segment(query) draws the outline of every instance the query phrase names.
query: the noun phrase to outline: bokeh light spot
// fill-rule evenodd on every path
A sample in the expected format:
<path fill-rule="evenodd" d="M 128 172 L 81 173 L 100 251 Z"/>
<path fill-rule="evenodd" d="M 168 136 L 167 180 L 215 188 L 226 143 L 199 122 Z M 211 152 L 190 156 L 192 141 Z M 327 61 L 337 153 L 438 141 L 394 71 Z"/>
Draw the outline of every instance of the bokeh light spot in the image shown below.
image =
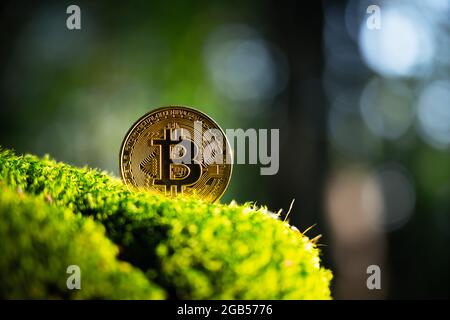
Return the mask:
<path fill-rule="evenodd" d="M 418 115 L 419 131 L 424 140 L 435 147 L 442 149 L 448 148 L 450 144 L 450 81 L 439 80 L 431 83 L 421 92 L 418 103 Z"/>
<path fill-rule="evenodd" d="M 237 101 L 245 101 L 254 100 L 258 101 L 271 98 L 278 93 L 285 87 L 287 80 L 287 71 L 286 62 L 280 51 L 271 44 L 266 41 L 254 30 L 246 26 L 240 25 L 226 25 L 213 32 L 206 44 L 205 51 L 205 58 L 208 71 L 213 82 L 218 91 L 230 99 Z"/>
<path fill-rule="evenodd" d="M 367 84 L 361 95 L 360 104 L 361 113 L 365 123 L 372 132 L 377 135 L 392 140 L 397 139 L 403 135 L 411 125 L 414 118 L 413 97 L 413 92 L 405 85 L 399 82 L 389 81 L 375 78 Z"/>
<path fill-rule="evenodd" d="M 415 202 L 415 191 L 413 183 L 406 169 L 398 165 L 388 165 L 375 171 L 367 180 L 362 189 L 362 203 L 365 208 L 366 218 L 370 225 L 376 229 L 383 231 L 392 231 L 401 228 L 409 219 L 414 210 Z"/>
<path fill-rule="evenodd" d="M 434 50 L 434 42 L 426 20 L 422 19 L 415 11 L 400 7 L 396 8 L 389 7 L 382 10 L 380 30 L 371 30 L 367 28 L 365 21 L 361 22 L 359 40 L 360 48 L 363 58 L 369 67 L 381 75 L 388 77 L 419 76 L 427 73 L 430 69 Z"/>

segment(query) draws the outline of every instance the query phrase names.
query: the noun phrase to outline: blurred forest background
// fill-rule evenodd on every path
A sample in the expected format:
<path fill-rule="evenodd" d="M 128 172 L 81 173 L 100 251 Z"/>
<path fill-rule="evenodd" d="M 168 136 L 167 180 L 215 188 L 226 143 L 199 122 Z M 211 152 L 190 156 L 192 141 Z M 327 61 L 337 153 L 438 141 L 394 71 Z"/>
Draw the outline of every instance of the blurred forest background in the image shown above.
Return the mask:
<path fill-rule="evenodd" d="M 288 208 L 293 198 L 297 199 L 289 220 L 301 230 L 317 223 L 308 235 L 322 234 L 323 262 L 334 271 L 333 296 L 338 299 L 449 298 L 450 194 L 450 0 L 360 1 L 148 1 L 113 2 L 107 1 L 19 1 L 1 2 L 0 31 L 2 44 L 0 54 L 0 145 L 22 153 L 49 154 L 58 160 L 81 166 L 88 165 L 106 170 L 118 176 L 118 154 L 123 137 L 133 122 L 155 107 L 173 104 L 194 106 L 210 115 L 224 128 L 280 128 L 280 170 L 276 176 L 259 176 L 259 166 L 236 165 L 229 189 L 221 201 L 255 201 L 275 211 Z M 367 266 L 378 264 L 382 271 L 382 290 L 367 290 Z M 81 30 L 68 30 L 66 9 L 71 3 L 81 7 Z M 368 29 L 366 21 L 372 15 L 365 10 L 375 3 L 381 10 L 381 29 Z"/>

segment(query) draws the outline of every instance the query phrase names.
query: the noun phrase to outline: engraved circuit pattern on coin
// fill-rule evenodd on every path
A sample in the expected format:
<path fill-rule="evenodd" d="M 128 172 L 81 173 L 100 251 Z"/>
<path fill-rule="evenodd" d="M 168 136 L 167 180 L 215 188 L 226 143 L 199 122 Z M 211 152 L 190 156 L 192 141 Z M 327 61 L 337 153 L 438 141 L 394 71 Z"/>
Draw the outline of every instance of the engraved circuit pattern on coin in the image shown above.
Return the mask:
<path fill-rule="evenodd" d="M 218 200 L 226 190 L 232 174 L 232 165 L 231 148 L 224 132 L 213 120 L 203 113 L 192 108 L 181 106 L 169 106 L 154 110 L 144 115 L 131 127 L 122 144 L 120 155 L 120 170 L 122 178 L 127 186 L 156 191 L 169 196 L 186 195 L 193 195 L 212 202 Z"/>

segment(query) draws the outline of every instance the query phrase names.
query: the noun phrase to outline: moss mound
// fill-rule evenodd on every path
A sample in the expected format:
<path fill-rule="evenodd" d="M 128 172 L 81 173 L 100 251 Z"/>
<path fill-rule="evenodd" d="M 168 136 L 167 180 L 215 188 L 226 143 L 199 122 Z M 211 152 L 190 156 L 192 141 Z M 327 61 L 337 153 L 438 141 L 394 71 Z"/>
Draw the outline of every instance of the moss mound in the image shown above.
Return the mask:
<path fill-rule="evenodd" d="M 41 159 L 31 155 L 19 156 L 8 150 L 0 150 L 0 180 L 11 189 L 39 197 L 41 202 L 46 200 L 52 204 L 39 206 L 40 211 L 48 217 L 64 211 L 64 217 L 51 227 L 64 233 L 68 239 L 75 237 L 68 231 L 79 232 L 80 243 L 89 238 L 88 231 L 82 232 L 83 224 L 93 224 L 92 219 L 104 226 L 107 235 L 120 249 L 118 258 L 131 264 L 145 273 L 148 283 L 143 282 L 138 273 L 130 269 L 128 286 L 123 295 L 131 298 L 147 291 L 157 298 L 162 294 L 152 283 L 162 287 L 169 298 L 188 299 L 329 299 L 331 272 L 320 266 L 319 251 L 310 240 L 264 208 L 257 208 L 251 205 L 213 204 L 190 198 L 171 199 L 147 192 L 131 192 L 118 180 L 98 171 L 86 168 L 77 168 L 45 158 Z M 12 199 L 0 198 L 3 206 L 10 206 L 4 215 L 34 214 L 30 206 L 26 211 L 22 202 L 11 198 L 20 196 L 15 193 L 6 196 Z M 97 250 L 92 250 L 93 255 L 108 251 L 115 253 L 107 239 L 98 242 Z M 70 264 L 82 264 L 74 261 L 90 249 L 81 243 L 77 248 L 78 257 L 71 253 Z M 16 240 L 8 233 L 1 234 L 0 242 L 5 240 L 12 249 Z M 33 233 L 33 225 L 23 224 L 21 234 Z M 16 270 L 8 270 L 8 277 L 12 279 L 21 271 L 20 267 Z M 0 282 L 0 295 L 7 295 L 8 286 Z M 59 256 L 59 251 L 55 251 L 53 258 L 48 257 L 47 264 L 52 264 Z M 17 251 L 24 256 L 28 254 L 28 250 L 18 246 Z M 121 265 L 110 255 L 111 265 Z M 26 295 L 26 291 L 17 291 L 15 296 Z M 14 219 L 3 217 L 8 225 Z M 120 289 L 111 285 L 111 292 Z M 87 290 L 87 282 L 80 291 Z M 122 274 L 116 278 L 125 279 Z M 31 257 L 30 264 L 36 263 Z M 59 224 L 66 226 L 60 230 Z M 73 230 L 77 224 L 79 231 Z M 71 214 L 77 217 L 67 218 Z M 48 285 L 42 280 L 42 286 Z M 107 271 L 104 277 L 108 279 Z"/>
<path fill-rule="evenodd" d="M 0 186 L 0 251 L 2 255 L 0 262 L 0 299 L 28 298 L 32 299 L 55 298 L 88 299 L 164 299 L 164 292 L 150 283 L 143 273 L 127 263 L 118 261 L 116 257 L 118 249 L 104 234 L 104 228 L 92 220 L 74 214 L 68 210 L 50 206 L 42 198 L 27 196 Z M 82 288 L 78 290 L 68 290 L 66 282 L 68 277 L 67 267 L 75 263 L 81 269 Z"/>

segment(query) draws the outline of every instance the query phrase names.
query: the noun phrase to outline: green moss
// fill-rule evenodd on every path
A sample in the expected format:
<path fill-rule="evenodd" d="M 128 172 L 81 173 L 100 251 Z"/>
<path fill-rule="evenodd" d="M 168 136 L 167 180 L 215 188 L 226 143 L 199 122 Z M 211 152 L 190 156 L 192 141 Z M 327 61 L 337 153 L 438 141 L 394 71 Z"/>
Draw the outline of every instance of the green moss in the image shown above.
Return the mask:
<path fill-rule="evenodd" d="M 171 199 L 147 192 L 131 192 L 118 180 L 98 171 L 86 168 L 80 169 L 47 158 L 41 159 L 31 155 L 17 156 L 10 151 L 4 150 L 0 152 L 0 179 L 11 188 L 20 188 L 23 192 L 49 198 L 54 207 L 65 208 L 100 222 L 105 228 L 107 236 L 121 248 L 119 258 L 143 270 L 149 280 L 164 288 L 171 298 L 202 299 L 330 299 L 329 284 L 332 272 L 320 267 L 319 251 L 309 239 L 263 208 L 257 208 L 251 205 L 213 204 L 190 198 Z"/>
<path fill-rule="evenodd" d="M 104 236 L 104 227 L 90 219 L 77 215 L 68 210 L 51 206 L 41 197 L 26 196 L 19 192 L 15 192 L 4 186 L 0 186 L 0 252 L 2 256 L 0 260 L 0 298 L 5 299 L 27 298 L 36 299 L 48 298 L 97 299 L 164 299 L 164 291 L 151 284 L 142 272 L 123 262 L 115 259 L 119 249 Z M 74 264 L 80 267 L 82 286 L 80 290 L 68 290 L 66 282 L 70 274 L 67 274 L 67 267 Z"/>

